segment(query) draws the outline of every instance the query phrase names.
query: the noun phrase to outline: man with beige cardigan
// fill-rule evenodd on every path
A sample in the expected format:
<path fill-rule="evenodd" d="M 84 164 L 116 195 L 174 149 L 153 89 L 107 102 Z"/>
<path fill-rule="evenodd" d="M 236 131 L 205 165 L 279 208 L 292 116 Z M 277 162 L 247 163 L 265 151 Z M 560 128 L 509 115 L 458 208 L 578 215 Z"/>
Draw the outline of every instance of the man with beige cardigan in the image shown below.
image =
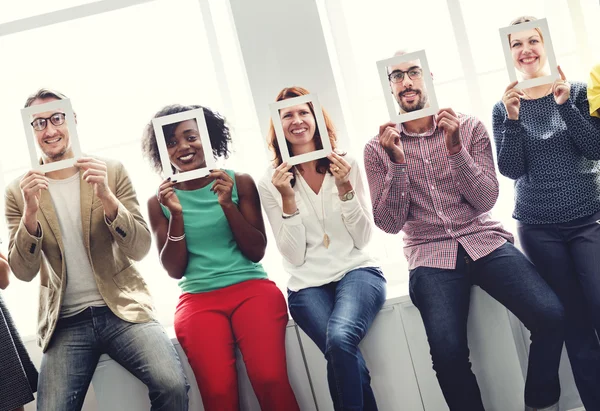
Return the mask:
<path fill-rule="evenodd" d="M 135 192 L 124 168 L 119 162 L 89 157 L 78 159 L 73 167 L 45 173 L 33 170 L 11 183 L 6 189 L 6 214 L 10 235 L 8 262 L 15 276 L 24 281 L 31 281 L 39 272 L 41 281 L 38 320 L 38 344 L 42 347 L 43 355 L 38 386 L 37 410 L 77 411 L 81 409 L 100 355 L 106 353 L 148 386 L 152 410 L 175 411 L 188 410 L 187 383 L 177 353 L 163 329 L 153 317 L 153 306 L 146 284 L 132 261 L 140 261 L 148 253 L 151 243 L 151 234 L 141 214 Z M 44 164 L 74 157 L 63 110 L 34 113 L 31 124 Z M 42 88 L 27 100 L 25 107 L 42 104 L 66 98 L 62 93 Z"/>

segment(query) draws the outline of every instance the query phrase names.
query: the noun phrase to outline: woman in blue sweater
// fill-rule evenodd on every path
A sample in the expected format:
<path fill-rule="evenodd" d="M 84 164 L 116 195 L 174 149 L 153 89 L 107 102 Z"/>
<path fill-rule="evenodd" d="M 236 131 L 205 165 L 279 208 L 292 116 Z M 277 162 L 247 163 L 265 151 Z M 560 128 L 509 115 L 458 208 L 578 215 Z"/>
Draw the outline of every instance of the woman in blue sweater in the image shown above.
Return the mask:
<path fill-rule="evenodd" d="M 600 329 L 600 160 L 600 119 L 590 118 L 585 82 L 568 83 L 559 66 L 561 78 L 553 83 L 525 89 L 516 89 L 516 82 L 509 85 L 502 99 L 493 108 L 493 127 L 499 171 L 515 181 L 515 207 L 513 217 L 518 220 L 518 233 L 522 248 L 562 301 L 567 315 L 566 346 L 576 383 L 583 403 L 588 410 L 600 410 L 600 346 L 596 332 Z M 509 38 L 514 64 L 526 80 L 548 75 L 544 68 L 546 60 L 543 35 L 537 28 L 512 34 Z M 514 20 L 513 25 L 534 20 L 532 16 Z"/>

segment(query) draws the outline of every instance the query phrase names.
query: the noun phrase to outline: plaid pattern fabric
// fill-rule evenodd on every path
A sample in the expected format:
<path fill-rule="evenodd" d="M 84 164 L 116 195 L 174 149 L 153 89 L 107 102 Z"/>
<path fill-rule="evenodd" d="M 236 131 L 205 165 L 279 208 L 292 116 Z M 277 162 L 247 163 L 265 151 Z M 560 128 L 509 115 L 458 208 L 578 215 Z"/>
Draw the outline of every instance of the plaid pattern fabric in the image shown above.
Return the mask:
<path fill-rule="evenodd" d="M 370 189 L 375 223 L 379 228 L 388 233 L 404 232 L 404 250 L 410 269 L 422 266 L 447 269 L 455 269 L 458 244 L 462 245 L 472 259 L 476 260 L 489 254 L 507 241 L 514 242 L 513 236 L 503 228 L 499 222 L 492 220 L 490 211 L 497 200 L 499 187 L 495 172 L 490 139 L 484 125 L 472 116 L 459 114 L 462 150 L 454 155 L 449 155 L 445 145 L 443 133 L 434 121 L 433 129 L 421 134 L 408 134 L 402 125 L 398 125 L 407 163 L 400 165 L 393 163 L 380 145 L 377 135 L 367 143 L 364 153 L 365 167 Z"/>

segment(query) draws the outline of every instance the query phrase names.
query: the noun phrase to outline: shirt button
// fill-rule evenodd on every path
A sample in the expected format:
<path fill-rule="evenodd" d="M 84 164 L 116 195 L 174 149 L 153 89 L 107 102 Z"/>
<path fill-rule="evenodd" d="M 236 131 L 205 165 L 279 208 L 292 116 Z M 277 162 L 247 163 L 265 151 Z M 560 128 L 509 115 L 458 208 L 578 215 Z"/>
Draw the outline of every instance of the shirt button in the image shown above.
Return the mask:
<path fill-rule="evenodd" d="M 439 211 L 438 210 L 438 214 L 440 217 L 444 215 L 443 212 Z"/>
<path fill-rule="evenodd" d="M 402 191 L 401 196 L 404 197 L 405 195 L 404 191 L 403 193 Z"/>
<path fill-rule="evenodd" d="M 423 161 L 427 164 L 429 164 L 429 160 L 427 159 L 426 159 Z"/>
<path fill-rule="evenodd" d="M 432 190 L 435 190 L 435 186 L 433 185 L 430 186 Z"/>
<path fill-rule="evenodd" d="M 447 229 L 448 234 L 449 233 L 452 233 L 452 229 L 448 228 L 450 229 Z"/>

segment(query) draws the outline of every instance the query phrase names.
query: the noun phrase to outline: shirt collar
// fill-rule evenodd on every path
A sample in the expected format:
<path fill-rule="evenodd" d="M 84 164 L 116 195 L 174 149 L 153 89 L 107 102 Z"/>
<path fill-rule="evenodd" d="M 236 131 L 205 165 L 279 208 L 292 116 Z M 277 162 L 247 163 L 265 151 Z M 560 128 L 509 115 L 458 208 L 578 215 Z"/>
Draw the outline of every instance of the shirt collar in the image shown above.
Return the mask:
<path fill-rule="evenodd" d="M 433 135 L 437 130 L 437 125 L 436 116 L 432 116 L 433 122 L 433 124 L 431 128 L 427 130 L 422 133 L 413 133 L 406 131 L 406 130 L 403 123 L 399 123 L 397 126 L 398 131 L 403 135 L 407 137 L 428 137 Z"/>

